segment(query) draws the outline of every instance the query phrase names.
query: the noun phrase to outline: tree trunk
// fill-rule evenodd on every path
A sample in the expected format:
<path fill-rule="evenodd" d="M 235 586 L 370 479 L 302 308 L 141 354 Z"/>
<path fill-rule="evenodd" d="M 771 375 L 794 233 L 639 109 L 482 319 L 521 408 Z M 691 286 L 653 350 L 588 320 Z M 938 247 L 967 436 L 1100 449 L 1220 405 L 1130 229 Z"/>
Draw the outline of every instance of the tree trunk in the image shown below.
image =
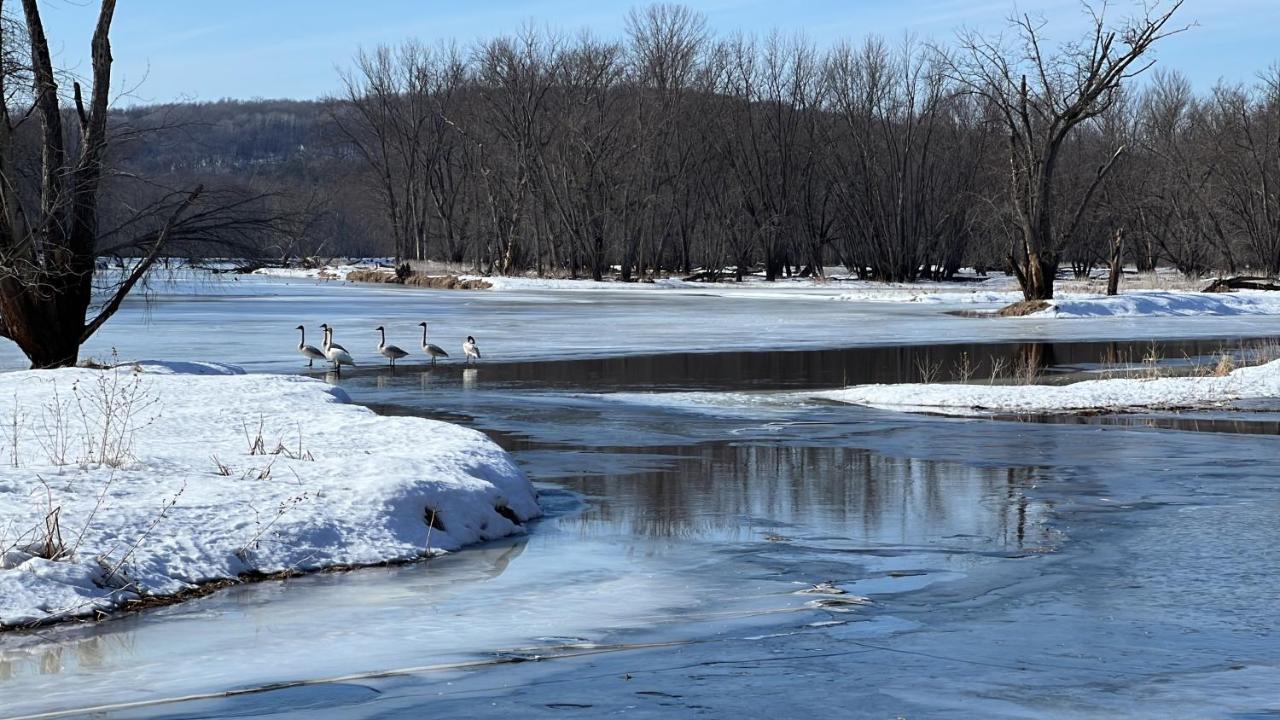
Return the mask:
<path fill-rule="evenodd" d="M 597 235 L 593 242 L 594 250 L 594 254 L 591 268 L 593 281 L 599 282 L 603 280 L 604 256 L 603 238 Z"/>
<path fill-rule="evenodd" d="M 1025 267 L 1016 267 L 1018 277 L 1021 282 L 1025 300 L 1053 300 L 1054 282 L 1057 270 L 1057 263 L 1056 258 L 1034 251 L 1027 253 L 1025 261 Z"/>
<path fill-rule="evenodd" d="M 1118 294 L 1118 288 L 1122 271 L 1122 265 L 1124 230 L 1118 228 L 1115 232 L 1111 248 L 1110 265 L 1110 270 L 1106 295 L 1110 296 L 1114 296 Z"/>
<path fill-rule="evenodd" d="M 78 351 L 85 329 L 85 320 L 89 299 L 78 287 L 66 287 L 57 292 L 54 299 L 32 297 L 39 289 L 21 285 L 15 278 L 0 283 L 0 315 L 4 320 L 4 335 L 13 340 L 30 360 L 32 369 L 45 369 L 72 366 L 78 361 Z M 65 284 L 60 279 L 54 283 Z"/>

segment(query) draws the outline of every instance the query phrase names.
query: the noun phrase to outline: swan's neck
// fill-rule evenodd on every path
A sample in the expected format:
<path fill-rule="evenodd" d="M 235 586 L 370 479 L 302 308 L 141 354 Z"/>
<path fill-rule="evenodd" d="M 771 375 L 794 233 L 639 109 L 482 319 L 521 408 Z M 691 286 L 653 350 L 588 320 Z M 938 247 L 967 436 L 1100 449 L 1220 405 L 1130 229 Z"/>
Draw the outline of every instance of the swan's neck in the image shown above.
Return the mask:
<path fill-rule="evenodd" d="M 428 330 L 426 326 L 423 326 L 422 343 L 423 347 L 427 346 L 428 342 Z"/>
<path fill-rule="evenodd" d="M 301 334 L 299 345 L 299 350 L 305 346 L 305 328 L 299 330 Z"/>
<path fill-rule="evenodd" d="M 385 330 L 380 329 L 380 341 L 378 346 L 379 350 L 385 347 Z"/>

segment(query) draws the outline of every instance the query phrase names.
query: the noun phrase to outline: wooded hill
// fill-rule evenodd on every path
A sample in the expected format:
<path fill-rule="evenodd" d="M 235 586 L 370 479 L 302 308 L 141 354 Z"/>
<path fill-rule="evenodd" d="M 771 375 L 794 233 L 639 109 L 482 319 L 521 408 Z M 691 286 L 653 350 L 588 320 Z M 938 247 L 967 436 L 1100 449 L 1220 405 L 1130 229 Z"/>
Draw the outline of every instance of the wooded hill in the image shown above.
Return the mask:
<path fill-rule="evenodd" d="M 1051 215 L 1051 235 L 1041 240 L 1047 266 L 1083 272 L 1105 263 L 1120 236 L 1125 257 L 1142 269 L 1164 263 L 1190 274 L 1280 270 L 1280 70 L 1271 70 L 1250 86 L 1220 86 L 1198 96 L 1176 71 L 1157 68 L 1135 82 L 1123 71 L 1064 133 L 1053 160 L 1056 177 L 1044 198 L 1009 191 L 1027 179 L 1010 166 L 1010 135 L 999 93 L 1029 101 L 1028 134 L 1048 133 L 1073 96 L 1072 77 L 1108 69 L 1064 50 L 1028 89 L 1021 52 L 971 35 L 946 48 L 869 39 L 821 49 L 792 37 L 714 37 L 697 14 L 678 6 L 655 6 L 631 14 L 625 39 L 569 38 L 532 30 L 470 46 L 406 44 L 360 53 L 331 99 L 236 101 L 131 108 L 112 115 L 118 131 L 156 130 L 116 147 L 116 165 L 177 186 L 214 178 L 268 192 L 301 223 L 264 243 L 266 255 L 386 255 L 467 263 L 482 271 L 634 277 L 707 268 L 763 269 L 770 278 L 839 263 L 866 277 L 893 280 L 948 276 L 964 265 L 1004 269 L 1022 258 L 1026 207 Z M 979 84 L 1004 72 L 1008 87 Z M 1022 33 L 1044 32 L 1028 18 Z M 1153 42 L 1165 26 L 1151 23 Z"/>

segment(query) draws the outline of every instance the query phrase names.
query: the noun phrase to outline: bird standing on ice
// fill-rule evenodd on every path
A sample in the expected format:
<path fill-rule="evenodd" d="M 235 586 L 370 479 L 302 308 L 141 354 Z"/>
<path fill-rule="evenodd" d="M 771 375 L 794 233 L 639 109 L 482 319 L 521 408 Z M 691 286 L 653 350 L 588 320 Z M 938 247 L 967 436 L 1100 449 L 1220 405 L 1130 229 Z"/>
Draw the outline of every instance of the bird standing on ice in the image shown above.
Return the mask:
<path fill-rule="evenodd" d="M 448 357 L 448 353 L 438 346 L 428 342 L 427 325 L 425 321 L 418 324 L 423 330 L 422 342 L 421 347 L 424 353 L 430 357 L 432 366 L 436 363 L 437 358 L 442 357 Z"/>
<path fill-rule="evenodd" d="M 478 361 L 481 357 L 481 354 L 476 343 L 474 338 L 472 336 L 468 336 L 463 344 L 463 350 L 466 357 L 465 362 L 470 363 L 471 359 L 474 358 Z"/>
<path fill-rule="evenodd" d="M 330 348 L 335 348 L 344 351 L 346 350 L 344 346 L 332 342 L 332 336 L 334 328 L 323 323 L 320 326 L 324 332 L 324 340 L 322 346 L 322 350 L 327 354 Z"/>
<path fill-rule="evenodd" d="M 390 367 L 394 369 L 396 360 L 400 359 L 408 355 L 408 352 L 394 345 L 387 345 L 385 341 L 385 330 L 383 326 L 379 326 L 375 329 L 380 333 L 380 341 L 377 348 L 378 352 L 389 360 Z"/>
<path fill-rule="evenodd" d="M 308 359 L 308 367 L 312 369 L 314 360 L 327 360 L 325 354 L 319 349 L 305 343 L 305 330 L 304 326 L 300 325 L 295 328 L 300 331 L 301 335 L 297 350 L 302 355 Z"/>
<path fill-rule="evenodd" d="M 333 328 L 323 323 L 321 327 L 325 330 L 324 349 L 325 357 L 332 363 L 336 372 L 340 375 L 342 365 L 356 366 L 352 357 L 342 346 L 332 342 Z"/>

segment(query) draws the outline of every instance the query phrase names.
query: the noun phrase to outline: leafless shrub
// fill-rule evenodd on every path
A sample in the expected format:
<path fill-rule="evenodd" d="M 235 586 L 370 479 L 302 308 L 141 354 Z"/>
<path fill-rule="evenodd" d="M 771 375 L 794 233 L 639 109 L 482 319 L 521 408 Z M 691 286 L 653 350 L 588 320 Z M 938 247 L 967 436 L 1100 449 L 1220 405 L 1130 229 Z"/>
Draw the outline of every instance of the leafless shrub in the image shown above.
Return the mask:
<path fill-rule="evenodd" d="M 70 410 L 71 400 L 63 400 L 55 382 L 52 387 L 52 399 L 41 408 L 41 432 L 36 438 L 51 465 L 58 466 L 67 466 L 71 442 L 70 423 Z"/>
<path fill-rule="evenodd" d="M 989 384 L 994 385 L 999 379 L 1003 378 L 1008 367 L 1008 360 L 1003 357 L 991 357 L 991 367 L 989 379 Z"/>
<path fill-rule="evenodd" d="M 263 522 L 261 513 L 254 505 L 250 505 L 255 514 L 255 532 L 240 548 L 235 551 L 235 555 L 246 565 L 250 563 L 251 551 L 260 547 L 262 539 L 271 529 L 275 524 L 291 510 L 310 498 L 310 493 L 305 491 L 297 495 L 284 499 L 277 505 L 273 514 L 267 521 Z"/>
<path fill-rule="evenodd" d="M 1020 357 L 1015 363 L 1013 367 L 1013 378 L 1018 384 L 1027 385 L 1031 385 L 1038 384 L 1042 378 L 1041 369 L 1032 359 Z"/>
<path fill-rule="evenodd" d="M 914 362 L 920 378 L 920 382 L 926 384 L 932 384 L 936 382 L 942 368 L 942 361 L 931 361 L 925 358 L 919 358 Z"/>
<path fill-rule="evenodd" d="M 1163 358 L 1158 345 L 1152 341 L 1142 359 L 1142 365 L 1143 367 L 1142 376 L 1148 379 L 1155 379 L 1160 377 L 1162 373 L 1162 369 L 1160 365 Z"/>
<path fill-rule="evenodd" d="M 1280 340 L 1273 338 L 1268 338 L 1252 342 L 1243 350 L 1244 362 L 1256 365 L 1265 364 L 1280 358 Z"/>
<path fill-rule="evenodd" d="M 158 399 L 146 390 L 140 372 L 115 368 L 99 372 L 87 389 L 78 381 L 71 386 L 82 424 L 85 464 L 98 464 L 119 469 L 134 460 L 133 451 L 136 434 L 155 421 L 156 415 L 145 415 L 158 404 Z"/>
<path fill-rule="evenodd" d="M 5 436 L 5 445 L 9 450 L 11 467 L 16 468 L 20 467 L 21 461 L 20 449 L 22 436 L 26 423 L 26 413 L 22 412 L 17 393 L 15 390 L 12 413 L 7 421 L 0 426 Z"/>
<path fill-rule="evenodd" d="M 162 520 L 166 518 L 169 512 L 178 502 L 186 487 L 185 481 L 177 492 L 171 497 L 165 500 L 157 514 L 153 518 L 144 531 L 131 543 L 126 547 L 125 551 L 117 561 L 111 563 L 110 558 L 119 544 L 98 556 L 98 561 L 105 571 L 101 581 L 104 585 L 110 585 L 121 576 L 128 561 L 152 533 Z"/>
<path fill-rule="evenodd" d="M 975 368 L 968 353 L 963 351 L 959 358 L 953 362 L 952 371 L 952 377 L 967 385 L 975 373 Z"/>

